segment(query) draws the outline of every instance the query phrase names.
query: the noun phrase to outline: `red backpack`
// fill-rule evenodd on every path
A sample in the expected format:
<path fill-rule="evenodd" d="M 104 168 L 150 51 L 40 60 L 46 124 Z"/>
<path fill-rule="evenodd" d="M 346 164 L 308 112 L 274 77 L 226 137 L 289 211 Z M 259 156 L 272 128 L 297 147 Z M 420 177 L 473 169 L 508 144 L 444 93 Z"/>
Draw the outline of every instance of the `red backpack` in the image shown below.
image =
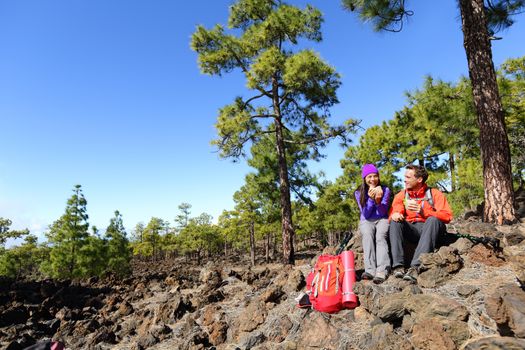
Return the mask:
<path fill-rule="evenodd" d="M 355 278 L 353 255 L 352 251 L 346 251 L 339 255 L 330 255 L 326 254 L 319 257 L 312 271 L 307 277 L 307 292 L 309 295 L 309 301 L 314 309 L 321 312 L 331 313 L 335 313 L 345 308 L 351 309 L 357 307 L 357 298 L 353 292 L 353 285 Z M 346 261 L 346 270 L 344 261 Z"/>
<path fill-rule="evenodd" d="M 343 308 L 342 301 L 342 288 L 344 269 L 339 255 L 321 255 L 318 259 L 312 271 L 307 278 L 307 288 L 310 293 L 309 297 L 313 308 L 319 311 L 329 313 L 334 313 L 339 311 Z"/>

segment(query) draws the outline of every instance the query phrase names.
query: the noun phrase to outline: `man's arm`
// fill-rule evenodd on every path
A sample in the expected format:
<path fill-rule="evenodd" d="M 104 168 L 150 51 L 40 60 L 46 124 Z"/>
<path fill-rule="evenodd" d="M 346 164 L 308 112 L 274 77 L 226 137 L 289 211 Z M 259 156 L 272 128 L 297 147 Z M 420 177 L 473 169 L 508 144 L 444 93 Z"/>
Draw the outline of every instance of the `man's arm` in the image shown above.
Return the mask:
<path fill-rule="evenodd" d="M 403 221 L 405 218 L 405 209 L 403 201 L 404 197 L 404 191 L 402 191 L 395 195 L 395 196 L 393 201 L 389 219 L 395 221 Z"/>

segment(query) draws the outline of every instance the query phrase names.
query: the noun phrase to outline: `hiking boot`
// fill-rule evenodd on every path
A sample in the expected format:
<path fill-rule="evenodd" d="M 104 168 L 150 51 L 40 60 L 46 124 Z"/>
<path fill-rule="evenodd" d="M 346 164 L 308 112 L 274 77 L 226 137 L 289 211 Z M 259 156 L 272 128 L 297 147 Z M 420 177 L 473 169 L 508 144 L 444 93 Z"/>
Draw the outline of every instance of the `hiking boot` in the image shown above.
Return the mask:
<path fill-rule="evenodd" d="M 378 272 L 373 279 L 373 281 L 375 284 L 379 284 L 383 283 L 386 279 L 387 278 L 387 274 L 384 272 Z"/>
<path fill-rule="evenodd" d="M 367 272 L 364 272 L 361 276 L 361 280 L 371 280 L 375 277 L 373 275 Z"/>
<path fill-rule="evenodd" d="M 412 283 L 416 283 L 417 282 L 418 272 L 418 267 L 416 266 L 411 266 L 406 273 L 403 278 L 403 279 Z"/>
<path fill-rule="evenodd" d="M 398 278 L 402 278 L 404 277 L 406 273 L 404 267 L 402 266 L 398 266 L 393 269 L 393 273 L 394 277 Z"/>

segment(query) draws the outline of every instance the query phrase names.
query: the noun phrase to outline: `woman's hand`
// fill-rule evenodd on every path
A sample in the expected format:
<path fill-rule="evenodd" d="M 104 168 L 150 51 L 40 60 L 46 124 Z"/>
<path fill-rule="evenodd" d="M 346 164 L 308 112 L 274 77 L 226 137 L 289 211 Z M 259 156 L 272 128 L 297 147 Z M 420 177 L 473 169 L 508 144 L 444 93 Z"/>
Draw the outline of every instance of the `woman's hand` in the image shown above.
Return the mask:
<path fill-rule="evenodd" d="M 370 188 L 368 192 L 369 197 L 376 201 L 375 202 L 379 204 L 381 200 L 383 195 L 383 191 L 381 187 L 380 186 L 376 186 L 378 187 Z"/>
<path fill-rule="evenodd" d="M 383 195 L 383 191 L 381 187 L 379 186 L 378 186 L 374 188 L 375 194 L 375 198 L 380 200 L 381 199 Z"/>

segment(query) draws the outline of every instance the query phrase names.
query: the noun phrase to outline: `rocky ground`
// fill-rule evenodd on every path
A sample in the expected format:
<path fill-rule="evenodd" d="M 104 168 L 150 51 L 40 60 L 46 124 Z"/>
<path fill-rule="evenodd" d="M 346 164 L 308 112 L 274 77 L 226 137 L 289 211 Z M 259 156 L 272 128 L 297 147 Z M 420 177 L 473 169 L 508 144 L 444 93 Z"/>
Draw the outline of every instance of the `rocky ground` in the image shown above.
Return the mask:
<path fill-rule="evenodd" d="M 502 244 L 499 250 L 461 238 L 454 243 L 422 258 L 423 269 L 415 285 L 392 276 L 380 286 L 368 281 L 356 282 L 355 289 L 361 305 L 353 310 L 345 310 L 333 315 L 297 308 L 295 299 L 304 289 L 306 276 L 315 260 L 315 251 L 299 254 L 296 266 L 292 267 L 279 264 L 261 264 L 251 269 L 244 259 L 211 261 L 199 267 L 181 259 L 159 262 L 136 262 L 133 276 L 125 280 L 93 278 L 87 281 L 22 281 L 0 280 L 0 348 L 21 349 L 43 339 L 61 340 L 70 349 L 343 349 L 525 349 L 525 223 L 501 227 L 481 223 L 474 215 L 448 228 L 473 235 L 497 237 Z M 357 234 L 348 246 L 356 252 L 357 269 L 362 268 L 360 239 Z"/>

